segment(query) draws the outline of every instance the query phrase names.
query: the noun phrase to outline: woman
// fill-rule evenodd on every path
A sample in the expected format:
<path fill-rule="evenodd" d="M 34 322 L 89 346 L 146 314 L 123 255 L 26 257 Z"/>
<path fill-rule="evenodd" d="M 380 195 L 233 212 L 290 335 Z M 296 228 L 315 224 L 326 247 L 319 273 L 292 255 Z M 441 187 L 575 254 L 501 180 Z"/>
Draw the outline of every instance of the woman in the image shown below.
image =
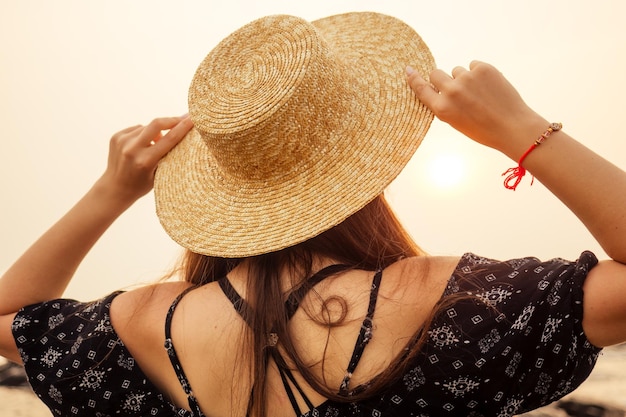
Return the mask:
<path fill-rule="evenodd" d="M 189 93 L 190 116 L 156 119 L 148 125 L 131 127 L 112 136 L 108 169 L 77 205 L 44 235 L 5 273 L 0 283 L 0 354 L 25 365 L 32 387 L 56 415 L 280 416 L 307 415 L 419 415 L 508 416 L 547 404 L 570 392 L 590 374 L 601 347 L 626 341 L 626 305 L 621 296 L 626 290 L 625 198 L 612 190 L 626 186 L 626 175 L 531 110 L 498 71 L 488 64 L 473 61 L 468 70 L 457 66 L 450 75 L 435 69 L 428 49 L 414 31 L 396 19 L 372 13 L 350 13 L 310 23 L 287 15 L 258 19 L 229 36 L 209 54 L 194 76 Z M 479 143 L 495 148 L 520 163 L 505 182 L 513 188 L 527 168 L 581 219 L 612 259 L 598 263 L 594 255 L 585 251 L 577 262 L 524 258 L 501 262 L 471 254 L 455 257 L 427 256 L 412 242 L 385 202 L 381 193 L 413 155 L 434 114 Z M 59 298 L 83 257 L 116 217 L 152 188 L 154 182 L 158 216 L 169 235 L 187 249 L 180 268 L 183 279 L 110 295 L 89 304 Z"/>

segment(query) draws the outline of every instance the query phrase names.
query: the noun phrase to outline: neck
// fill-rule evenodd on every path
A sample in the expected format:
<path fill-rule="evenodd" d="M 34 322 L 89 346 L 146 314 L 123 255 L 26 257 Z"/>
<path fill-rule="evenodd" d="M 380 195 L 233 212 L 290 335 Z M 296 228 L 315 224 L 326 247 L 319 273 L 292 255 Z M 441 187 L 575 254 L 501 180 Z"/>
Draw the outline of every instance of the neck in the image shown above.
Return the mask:
<path fill-rule="evenodd" d="M 303 281 L 307 279 L 316 272 L 328 266 L 339 263 L 337 261 L 330 258 L 314 255 L 312 259 L 310 271 L 306 270 L 305 265 L 294 265 L 296 266 L 284 265 L 280 266 L 280 271 L 278 275 L 280 282 L 281 291 L 285 294 L 289 293 L 295 288 L 299 287 Z M 242 297 L 247 299 L 247 283 L 254 273 L 253 259 L 247 259 L 242 262 L 228 274 L 228 278 L 232 285 Z"/>

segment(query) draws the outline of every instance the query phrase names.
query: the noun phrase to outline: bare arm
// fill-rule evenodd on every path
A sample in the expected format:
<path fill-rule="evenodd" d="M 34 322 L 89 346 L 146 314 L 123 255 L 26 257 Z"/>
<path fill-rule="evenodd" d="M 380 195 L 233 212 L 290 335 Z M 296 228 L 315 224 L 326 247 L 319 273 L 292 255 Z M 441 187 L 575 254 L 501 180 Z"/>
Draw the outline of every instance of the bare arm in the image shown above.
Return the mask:
<path fill-rule="evenodd" d="M 111 140 L 107 170 L 80 201 L 63 217 L 35 242 L 7 271 L 0 280 L 0 316 L 14 313 L 26 305 L 52 299 L 61 296 L 83 258 L 112 222 L 139 198 L 151 190 L 155 168 L 159 160 L 182 139 L 191 126 L 189 118 L 158 118 L 148 125 L 131 127 L 115 134 Z M 161 131 L 169 129 L 168 133 L 162 136 Z"/>
<path fill-rule="evenodd" d="M 585 284 L 585 315 L 583 325 L 591 342 L 600 346 L 626 341 L 626 269 L 626 177 L 626 173 L 573 139 L 563 131 L 558 131 L 528 155 L 523 165 L 572 211 L 585 225 L 613 261 L 607 261 L 592 270 Z M 547 129 L 549 122 L 527 106 L 517 92 L 498 70 L 489 64 L 473 61 L 468 70 L 460 67 L 454 69 L 451 76 L 437 69 L 430 76 L 430 84 L 423 80 L 417 72 L 408 71 L 408 81 L 418 98 L 434 112 L 439 118 L 477 142 L 500 151 L 516 162 L 540 134 Z"/>
<path fill-rule="evenodd" d="M 469 71 L 456 67 L 453 78 L 436 69 L 431 76 L 431 81 L 441 93 L 436 92 L 414 72 L 409 78 L 410 84 L 422 101 L 432 109 L 438 117 L 477 142 L 501 151 L 516 162 L 535 140 L 550 125 L 548 121 L 531 110 L 499 71 L 485 63 L 473 62 Z M 574 140 L 563 131 L 558 131 L 528 155 L 523 165 L 572 210 L 590 231 L 611 258 L 626 264 L 626 193 L 615 190 L 626 190 L 626 173 Z"/>

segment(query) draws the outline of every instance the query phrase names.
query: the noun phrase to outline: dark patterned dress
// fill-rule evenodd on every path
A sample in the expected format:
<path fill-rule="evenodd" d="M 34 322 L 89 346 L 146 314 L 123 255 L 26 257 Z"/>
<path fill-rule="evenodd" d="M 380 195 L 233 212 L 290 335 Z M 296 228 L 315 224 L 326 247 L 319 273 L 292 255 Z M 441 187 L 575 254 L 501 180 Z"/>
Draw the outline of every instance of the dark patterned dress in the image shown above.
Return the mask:
<path fill-rule="evenodd" d="M 385 392 L 359 403 L 326 401 L 303 416 L 433 416 L 502 417 L 515 415 L 550 403 L 571 392 L 586 379 L 596 362 L 600 349 L 590 344 L 583 333 L 582 318 L 583 283 L 588 272 L 598 261 L 591 252 L 583 252 L 577 262 L 554 259 L 543 263 L 532 257 L 499 262 L 471 254 L 463 256 L 450 279 L 443 297 L 466 295 L 459 301 L 441 310 L 428 330 L 428 341 L 401 379 L 389 385 Z M 162 416 L 201 417 L 201 413 L 190 400 L 191 411 L 177 408 L 169 402 L 146 377 L 111 326 L 108 309 L 117 292 L 95 302 L 85 303 L 64 299 L 54 300 L 22 308 L 13 322 L 13 333 L 33 389 L 56 416 Z M 367 336 L 376 338 L 376 319 L 373 326 Z M 178 369 L 179 378 L 185 383 L 184 372 Z"/>

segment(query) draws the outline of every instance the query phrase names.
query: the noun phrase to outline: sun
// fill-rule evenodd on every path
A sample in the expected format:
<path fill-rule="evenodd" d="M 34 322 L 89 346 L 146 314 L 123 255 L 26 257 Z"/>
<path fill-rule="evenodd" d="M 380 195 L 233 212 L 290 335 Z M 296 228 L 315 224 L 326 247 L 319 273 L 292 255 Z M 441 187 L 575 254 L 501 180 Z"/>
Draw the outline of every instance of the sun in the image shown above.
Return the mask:
<path fill-rule="evenodd" d="M 436 156 L 429 162 L 428 169 L 428 174 L 432 185 L 437 188 L 448 189 L 457 187 L 463 182 L 465 169 L 465 161 L 460 155 L 448 152 Z"/>

